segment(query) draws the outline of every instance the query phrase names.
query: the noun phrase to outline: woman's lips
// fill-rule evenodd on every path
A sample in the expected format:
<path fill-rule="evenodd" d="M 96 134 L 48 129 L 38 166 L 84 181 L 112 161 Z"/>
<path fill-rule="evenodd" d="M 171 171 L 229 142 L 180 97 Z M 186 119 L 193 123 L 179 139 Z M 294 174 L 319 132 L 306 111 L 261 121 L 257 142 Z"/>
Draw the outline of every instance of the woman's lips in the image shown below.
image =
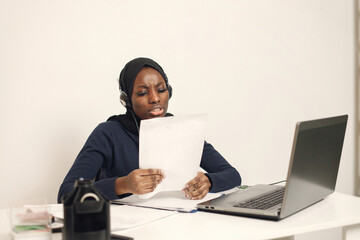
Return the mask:
<path fill-rule="evenodd" d="M 159 116 L 163 114 L 164 110 L 164 109 L 160 107 L 157 107 L 152 109 L 148 112 L 152 115 L 155 116 Z"/>

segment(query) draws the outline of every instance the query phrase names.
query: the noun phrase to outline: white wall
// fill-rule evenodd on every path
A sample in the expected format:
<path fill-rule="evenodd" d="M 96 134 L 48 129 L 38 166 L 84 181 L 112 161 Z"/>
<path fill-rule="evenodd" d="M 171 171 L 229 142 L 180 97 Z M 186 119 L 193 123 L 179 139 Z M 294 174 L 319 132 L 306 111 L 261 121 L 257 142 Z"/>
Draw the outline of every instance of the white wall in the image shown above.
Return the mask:
<path fill-rule="evenodd" d="M 0 0 L 0 181 L 0 207 L 6 207 L 7 201 L 39 197 L 47 198 L 51 203 L 56 203 L 57 189 L 86 139 L 95 126 L 111 115 L 125 112 L 118 100 L 117 77 L 126 62 L 138 56 L 148 56 L 159 62 L 165 70 L 174 89 L 169 111 L 177 115 L 204 112 L 209 113 L 210 129 L 207 139 L 241 172 L 244 184 L 267 183 L 285 179 L 296 121 L 349 113 L 349 120 L 338 181 L 337 191 L 354 194 L 355 164 L 355 122 L 354 17 L 353 0 L 161 0 Z"/>

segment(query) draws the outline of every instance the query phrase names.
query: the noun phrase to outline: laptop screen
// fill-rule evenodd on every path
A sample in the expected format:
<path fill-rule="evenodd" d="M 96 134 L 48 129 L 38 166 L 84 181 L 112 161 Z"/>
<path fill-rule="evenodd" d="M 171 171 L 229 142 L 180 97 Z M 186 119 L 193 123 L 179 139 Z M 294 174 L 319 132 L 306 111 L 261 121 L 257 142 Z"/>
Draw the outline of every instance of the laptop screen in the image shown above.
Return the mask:
<path fill-rule="evenodd" d="M 334 191 L 339 167 L 348 116 L 344 116 L 301 122 L 297 124 L 294 139 L 291 161 L 289 167 L 287 183 L 281 214 L 283 216 L 287 216 L 307 206 L 319 201 Z"/>

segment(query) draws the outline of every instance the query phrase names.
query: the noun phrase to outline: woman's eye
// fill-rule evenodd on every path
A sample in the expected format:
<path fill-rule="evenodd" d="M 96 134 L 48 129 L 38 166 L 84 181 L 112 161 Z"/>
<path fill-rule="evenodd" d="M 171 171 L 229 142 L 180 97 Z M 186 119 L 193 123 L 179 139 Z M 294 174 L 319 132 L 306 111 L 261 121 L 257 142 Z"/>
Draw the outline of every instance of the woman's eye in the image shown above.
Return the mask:
<path fill-rule="evenodd" d="M 137 96 L 144 96 L 148 93 L 146 92 L 137 92 L 137 94 L 136 92 Z"/>
<path fill-rule="evenodd" d="M 159 93 L 163 93 L 167 91 L 166 87 L 165 89 L 159 89 L 158 91 Z"/>

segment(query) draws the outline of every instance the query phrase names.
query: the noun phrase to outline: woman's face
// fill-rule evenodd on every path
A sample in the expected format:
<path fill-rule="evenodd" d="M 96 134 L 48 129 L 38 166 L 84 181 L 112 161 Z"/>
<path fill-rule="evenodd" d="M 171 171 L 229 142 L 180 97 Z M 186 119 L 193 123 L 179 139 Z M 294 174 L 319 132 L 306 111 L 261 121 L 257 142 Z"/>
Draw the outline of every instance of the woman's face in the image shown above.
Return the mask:
<path fill-rule="evenodd" d="M 133 91 L 131 98 L 132 106 L 135 113 L 140 119 L 148 119 L 156 117 L 164 117 L 167 111 L 168 106 L 169 94 L 164 79 L 160 73 L 154 69 L 150 67 L 144 67 L 138 74 L 134 82 Z"/>

